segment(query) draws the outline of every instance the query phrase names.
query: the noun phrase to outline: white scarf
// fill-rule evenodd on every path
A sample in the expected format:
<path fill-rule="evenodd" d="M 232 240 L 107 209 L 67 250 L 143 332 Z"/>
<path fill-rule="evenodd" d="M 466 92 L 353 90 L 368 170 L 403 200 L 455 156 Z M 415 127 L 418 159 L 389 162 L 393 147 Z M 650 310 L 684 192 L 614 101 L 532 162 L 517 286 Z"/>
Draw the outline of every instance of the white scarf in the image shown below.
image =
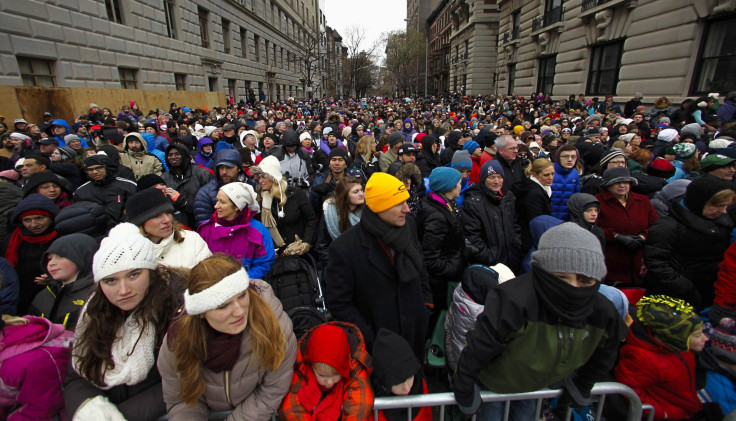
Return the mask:
<path fill-rule="evenodd" d="M 155 329 L 152 323 L 148 323 L 146 328 L 143 332 L 140 325 L 134 319 L 135 311 L 125 321 L 117 333 L 116 337 L 111 350 L 114 367 L 105 371 L 103 379 L 106 386 L 100 388 L 106 390 L 119 385 L 135 385 L 144 380 L 155 363 L 154 351 L 155 339 Z M 78 323 L 75 332 L 75 349 L 72 355 L 72 365 L 77 373 L 84 377 L 79 371 L 76 345 L 86 330 L 88 320 L 86 316 L 87 305 L 92 298 L 93 294 L 84 306 L 80 314 Z"/>
<path fill-rule="evenodd" d="M 553 196 L 552 195 L 552 190 L 550 186 L 545 186 L 541 184 L 539 180 L 534 177 L 534 175 L 530 175 L 530 179 L 535 182 L 541 187 L 544 189 L 548 196 L 549 197 Z"/>

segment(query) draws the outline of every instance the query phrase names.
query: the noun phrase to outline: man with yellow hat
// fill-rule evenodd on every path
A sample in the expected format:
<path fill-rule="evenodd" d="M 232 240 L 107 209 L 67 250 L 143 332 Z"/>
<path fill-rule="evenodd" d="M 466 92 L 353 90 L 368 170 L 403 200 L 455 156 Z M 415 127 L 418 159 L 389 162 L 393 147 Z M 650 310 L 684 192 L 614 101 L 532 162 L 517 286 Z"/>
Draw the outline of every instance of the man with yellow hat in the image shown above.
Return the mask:
<path fill-rule="evenodd" d="M 335 319 L 352 323 L 358 326 L 363 334 L 367 349 L 371 348 L 377 331 L 383 327 L 400 335 L 408 341 L 418 358 L 422 358 L 429 310 L 432 306 L 432 297 L 414 220 L 407 215 L 410 211 L 406 201 L 411 197 L 403 182 L 390 175 L 378 172 L 373 174 L 366 184 L 365 195 L 365 205 L 360 222 L 334 240 L 329 249 L 329 259 L 325 274 L 327 305 Z"/>

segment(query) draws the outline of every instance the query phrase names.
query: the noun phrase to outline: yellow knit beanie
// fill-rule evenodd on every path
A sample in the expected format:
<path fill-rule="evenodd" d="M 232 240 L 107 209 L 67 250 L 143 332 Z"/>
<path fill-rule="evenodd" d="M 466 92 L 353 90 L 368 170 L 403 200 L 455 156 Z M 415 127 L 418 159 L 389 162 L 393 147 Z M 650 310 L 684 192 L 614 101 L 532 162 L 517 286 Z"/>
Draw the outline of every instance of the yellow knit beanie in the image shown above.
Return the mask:
<path fill-rule="evenodd" d="M 405 184 L 395 177 L 386 173 L 376 172 L 371 176 L 366 185 L 365 192 L 365 204 L 375 213 L 379 213 L 388 209 L 409 199 L 410 195 L 406 188 Z"/>

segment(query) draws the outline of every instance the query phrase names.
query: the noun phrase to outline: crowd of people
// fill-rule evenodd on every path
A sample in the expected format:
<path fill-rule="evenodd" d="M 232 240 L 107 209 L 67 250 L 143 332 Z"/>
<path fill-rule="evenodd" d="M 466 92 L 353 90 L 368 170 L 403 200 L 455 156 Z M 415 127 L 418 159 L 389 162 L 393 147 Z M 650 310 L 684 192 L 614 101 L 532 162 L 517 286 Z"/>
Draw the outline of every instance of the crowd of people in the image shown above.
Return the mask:
<path fill-rule="evenodd" d="M 563 388 L 562 398 L 539 409 L 534 401 L 514 401 L 509 409 L 512 420 L 554 419 L 570 407 L 585 417 L 594 383 L 614 380 L 630 386 L 654 411 L 654 419 L 718 419 L 736 412 L 736 212 L 736 92 L 710 94 L 673 105 L 665 96 L 646 107 L 639 92 L 623 105 L 611 97 L 552 99 L 548 94 L 400 99 L 380 98 L 231 102 L 220 108 L 171 105 L 144 113 L 134 100 L 117 112 L 91 103 L 71 124 L 47 112 L 31 125 L 25 118 L 0 119 L 0 308 L 3 313 L 0 338 L 0 416 L 10 420 L 109 420 L 204 419 L 212 411 L 231 411 L 231 420 L 267 420 L 277 411 L 282 420 L 372 419 L 373 397 L 429 393 L 424 365 L 433 331 L 445 330 L 446 375 L 461 413 L 485 420 L 503 419 L 504 404 L 480 402 L 480 390 L 515 394 L 547 387 Z M 315 262 L 330 320 L 297 337 L 287 311 L 266 280 L 275 261 L 295 256 Z M 616 420 L 626 402 L 606 401 L 605 417 Z M 414 408 L 409 418 L 431 421 L 430 408 Z M 406 419 L 406 410 L 384 410 L 379 419 Z"/>

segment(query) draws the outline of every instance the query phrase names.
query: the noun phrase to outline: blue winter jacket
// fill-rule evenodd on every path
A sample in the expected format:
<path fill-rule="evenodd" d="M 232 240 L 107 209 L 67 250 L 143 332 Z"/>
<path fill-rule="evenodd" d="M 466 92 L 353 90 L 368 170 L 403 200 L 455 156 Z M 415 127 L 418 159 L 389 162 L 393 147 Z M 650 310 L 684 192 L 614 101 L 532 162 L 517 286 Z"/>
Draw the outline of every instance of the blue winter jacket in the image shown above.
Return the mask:
<path fill-rule="evenodd" d="M 59 143 L 59 147 L 63 147 L 67 146 L 64 140 L 64 136 L 69 135 L 67 134 L 72 134 L 69 124 L 65 120 L 61 119 L 56 119 L 52 121 L 51 126 L 62 126 L 66 128 L 66 133 L 63 135 L 54 135 L 54 137 Z M 85 148 L 88 147 L 87 142 L 81 136 L 80 138 L 81 146 Z"/>
<path fill-rule="evenodd" d="M 245 268 L 250 278 L 257 279 L 264 279 L 264 277 L 270 270 L 272 264 L 275 260 L 276 256 L 274 244 L 269 231 L 262 223 L 252 218 L 249 222 L 250 226 L 257 229 L 261 233 L 266 254 L 260 257 L 254 258 L 242 258 L 242 264 Z"/>
<path fill-rule="evenodd" d="M 224 149 L 216 153 L 214 158 L 215 178 L 201 188 L 196 196 L 194 204 L 194 210 L 195 222 L 197 227 L 208 220 L 211 216 L 213 212 L 217 193 L 223 184 L 220 178 L 217 170 L 217 166 L 224 162 L 232 163 L 241 168 L 241 161 L 240 153 L 234 149 Z M 245 181 L 245 176 L 241 169 L 241 173 L 237 181 Z"/>
<path fill-rule="evenodd" d="M 141 135 L 146 142 L 146 151 L 151 154 L 157 157 L 162 164 L 164 169 L 164 171 L 168 171 L 168 167 L 166 161 L 166 156 L 164 151 L 159 150 L 155 148 L 155 143 L 157 138 L 153 134 L 147 133 L 142 133 Z"/>
<path fill-rule="evenodd" d="M 563 168 L 558 163 L 554 163 L 555 172 L 554 179 L 552 186 L 552 216 L 567 222 L 569 218 L 569 213 L 567 203 L 570 197 L 574 194 L 580 192 L 580 186 L 579 175 L 577 171 L 574 167 L 569 170 Z"/>
<path fill-rule="evenodd" d="M 15 270 L 7 259 L 0 257 L 0 273 L 2 283 L 2 287 L 0 290 L 0 314 L 17 315 L 17 304 L 19 297 L 19 281 Z"/>

